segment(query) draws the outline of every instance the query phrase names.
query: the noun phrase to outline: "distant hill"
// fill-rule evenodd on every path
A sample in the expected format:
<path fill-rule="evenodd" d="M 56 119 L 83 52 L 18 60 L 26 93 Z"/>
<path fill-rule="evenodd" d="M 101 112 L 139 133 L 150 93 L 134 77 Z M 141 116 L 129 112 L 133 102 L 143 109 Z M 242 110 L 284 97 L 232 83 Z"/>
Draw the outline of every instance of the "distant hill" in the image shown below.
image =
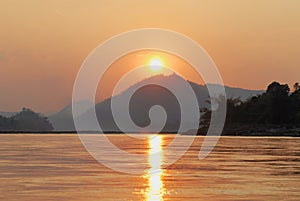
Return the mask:
<path fill-rule="evenodd" d="M 131 97 L 129 106 L 131 117 L 135 124 L 142 127 L 147 126 L 150 122 L 148 115 L 149 108 L 150 108 L 154 105 L 160 105 L 164 107 L 168 117 L 164 129 L 165 132 L 173 132 L 177 130 L 180 121 L 180 109 L 178 101 L 170 91 L 156 85 L 149 85 L 149 83 L 156 82 L 163 84 L 170 84 L 176 87 L 180 92 L 185 93 L 184 88 L 180 84 L 183 78 L 175 74 L 169 76 L 159 75 L 153 76 L 135 84 L 113 98 L 118 102 L 123 103 L 131 92 L 135 91 L 134 95 Z M 95 105 L 96 114 L 100 125 L 104 132 L 115 131 L 120 131 L 113 118 L 111 110 L 111 99 L 108 99 Z M 71 131 L 75 130 L 72 114 L 71 104 L 59 112 L 53 115 L 49 116 L 49 120 L 53 125 L 56 131 Z M 263 93 L 265 91 L 259 90 L 249 90 L 238 88 L 226 87 L 225 88 L 227 98 L 239 98 L 243 101 L 253 96 Z M 210 99 L 206 85 L 200 85 L 193 82 L 189 82 L 196 95 L 198 103 L 200 108 L 205 107 L 211 107 L 206 101 Z M 83 108 L 81 115 L 77 117 L 82 121 L 88 121 L 87 118 L 92 111 L 93 104 L 88 101 L 84 101 L 76 104 L 81 104 Z M 143 130 L 137 130 L 130 127 L 126 127 L 126 132 L 148 132 Z M 221 87 L 217 85 L 210 84 L 210 87 Z M 142 85 L 148 85 L 141 88 Z"/>
<path fill-rule="evenodd" d="M 55 129 L 55 131 L 74 131 L 74 123 L 72 113 L 72 104 L 71 104 L 69 105 L 68 105 L 58 112 L 54 114 L 48 116 L 49 120 L 54 127 Z M 89 109 L 95 105 L 90 101 L 86 101 L 80 101 L 74 104 L 80 105 L 78 106 L 82 109 L 82 113 L 86 112 Z"/>
<path fill-rule="evenodd" d="M 6 117 L 0 116 L 0 132 L 50 132 L 54 129 L 52 125 L 48 120 L 48 118 L 39 113 L 37 113 L 27 108 L 23 108 L 22 111 L 21 111 L 10 117 Z"/>

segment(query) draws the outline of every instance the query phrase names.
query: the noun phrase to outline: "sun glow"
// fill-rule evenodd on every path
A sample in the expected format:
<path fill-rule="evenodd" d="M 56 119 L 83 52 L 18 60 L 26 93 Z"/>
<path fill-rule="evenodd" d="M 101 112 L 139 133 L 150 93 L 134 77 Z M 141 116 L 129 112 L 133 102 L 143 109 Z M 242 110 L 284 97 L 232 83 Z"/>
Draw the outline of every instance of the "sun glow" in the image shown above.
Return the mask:
<path fill-rule="evenodd" d="M 160 71 L 163 67 L 163 63 L 160 59 L 156 58 L 154 58 L 150 61 L 149 65 L 151 70 L 154 72 Z"/>

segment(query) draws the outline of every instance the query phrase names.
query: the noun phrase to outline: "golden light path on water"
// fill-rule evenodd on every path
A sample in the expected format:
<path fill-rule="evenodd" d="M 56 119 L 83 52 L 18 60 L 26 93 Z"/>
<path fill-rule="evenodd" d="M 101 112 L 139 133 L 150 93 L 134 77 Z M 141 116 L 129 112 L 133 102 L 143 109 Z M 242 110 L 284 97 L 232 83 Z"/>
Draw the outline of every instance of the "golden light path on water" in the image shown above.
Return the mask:
<path fill-rule="evenodd" d="M 148 161 L 150 165 L 150 168 L 145 176 L 148 180 L 148 187 L 145 193 L 146 200 L 149 201 L 164 201 L 163 197 L 165 193 L 164 185 L 163 180 L 163 171 L 161 168 L 163 158 L 162 149 L 162 140 L 161 136 L 157 135 L 149 137 L 148 141 L 149 151 L 149 156 Z"/>

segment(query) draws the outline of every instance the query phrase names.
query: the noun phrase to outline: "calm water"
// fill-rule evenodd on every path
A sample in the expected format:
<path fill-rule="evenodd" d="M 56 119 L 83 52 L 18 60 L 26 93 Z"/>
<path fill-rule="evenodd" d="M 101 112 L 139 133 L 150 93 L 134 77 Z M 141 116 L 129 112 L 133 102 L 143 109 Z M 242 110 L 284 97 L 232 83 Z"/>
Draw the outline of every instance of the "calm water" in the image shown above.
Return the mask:
<path fill-rule="evenodd" d="M 164 161 L 175 152 L 166 156 L 163 151 L 168 144 L 173 139 L 173 135 L 160 135 L 159 137 L 139 140 L 122 135 L 107 135 L 114 144 L 131 153 L 142 153 L 150 155 L 145 161 L 140 161 L 141 165 L 146 165 L 148 168 L 143 175 L 132 175 L 116 172 L 107 168 L 100 164 L 87 153 L 76 135 L 20 135 L 0 135 L 0 200 L 47 200 L 59 201 L 64 200 L 89 200 L 93 201 L 106 200 L 112 201 L 119 200 L 142 200 L 149 201 L 180 200 L 300 200 L 300 138 L 268 138 L 222 137 L 213 152 L 203 160 L 199 161 L 198 154 L 203 137 L 197 137 L 193 145 L 180 160 L 167 168 L 163 168 Z M 151 158 L 151 153 L 163 150 L 157 158 Z M 134 169 L 138 164 L 129 164 Z M 152 172 L 153 168 L 159 171 Z M 107 159 L 115 157 L 111 155 Z M 124 158 L 124 162 L 129 162 Z"/>

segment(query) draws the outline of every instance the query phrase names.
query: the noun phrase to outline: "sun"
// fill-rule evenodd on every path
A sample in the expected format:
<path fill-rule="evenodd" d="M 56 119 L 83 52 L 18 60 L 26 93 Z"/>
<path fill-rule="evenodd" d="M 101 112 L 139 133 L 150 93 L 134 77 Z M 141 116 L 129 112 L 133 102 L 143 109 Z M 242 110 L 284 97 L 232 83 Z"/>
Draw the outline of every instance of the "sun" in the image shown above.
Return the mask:
<path fill-rule="evenodd" d="M 152 60 L 151 58 L 149 65 L 151 70 L 155 72 L 160 71 L 163 67 L 163 63 L 160 59 L 154 58 Z"/>

